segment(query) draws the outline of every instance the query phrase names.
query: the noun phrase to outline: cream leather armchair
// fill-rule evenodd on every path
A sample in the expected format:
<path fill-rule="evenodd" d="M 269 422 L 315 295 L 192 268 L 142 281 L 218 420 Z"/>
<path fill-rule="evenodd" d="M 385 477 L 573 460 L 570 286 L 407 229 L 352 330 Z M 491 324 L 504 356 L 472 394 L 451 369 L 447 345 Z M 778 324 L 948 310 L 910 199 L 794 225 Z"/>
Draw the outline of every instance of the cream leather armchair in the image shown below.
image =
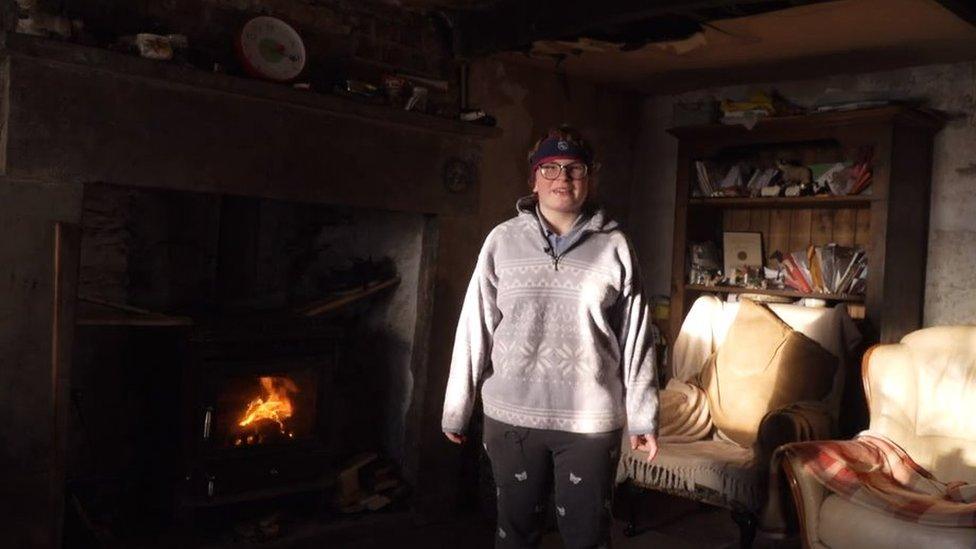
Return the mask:
<path fill-rule="evenodd" d="M 976 484 L 976 326 L 962 327 L 936 327 L 919 330 L 904 337 L 899 344 L 878 345 L 870 349 L 863 359 L 862 375 L 870 413 L 870 430 L 884 435 L 903 448 L 912 459 L 942 481 L 963 481 Z M 814 548 L 976 548 L 976 529 L 928 526 L 902 520 L 867 507 L 863 507 L 830 493 L 795 461 L 787 458 L 783 465 L 789 477 L 803 532 L 804 546 Z"/>
<path fill-rule="evenodd" d="M 740 308 L 740 304 L 724 302 L 712 296 L 702 296 L 694 303 L 673 346 L 669 385 L 661 393 L 661 425 L 659 431 L 659 454 L 653 462 L 646 463 L 646 453 L 624 446 L 618 479 L 630 487 L 631 516 L 626 534 L 631 535 L 637 532 L 636 515 L 641 490 L 654 490 L 730 509 L 741 530 L 741 544 L 747 548 L 751 543 L 761 514 L 769 499 L 767 484 L 770 458 L 776 447 L 788 442 L 831 438 L 834 434 L 847 357 L 860 341 L 860 336 L 843 306 L 816 309 L 789 304 L 772 304 L 768 309 L 793 329 L 807 335 L 839 360 L 833 381 L 827 380 L 827 386 L 834 386 L 824 401 L 795 403 L 771 410 L 763 417 L 754 444 L 740 445 L 717 434 L 709 416 L 709 405 L 699 376 L 723 345 Z"/>

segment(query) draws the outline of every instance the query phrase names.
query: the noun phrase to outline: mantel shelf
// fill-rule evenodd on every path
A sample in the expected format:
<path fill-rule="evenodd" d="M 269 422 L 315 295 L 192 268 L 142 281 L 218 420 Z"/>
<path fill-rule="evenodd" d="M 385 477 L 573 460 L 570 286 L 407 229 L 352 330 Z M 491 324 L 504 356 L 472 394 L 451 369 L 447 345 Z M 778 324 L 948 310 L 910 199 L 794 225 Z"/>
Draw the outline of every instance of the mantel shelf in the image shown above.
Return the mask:
<path fill-rule="evenodd" d="M 796 298 L 813 298 L 831 301 L 854 302 L 864 302 L 864 295 L 806 293 L 797 291 L 753 288 L 728 286 L 716 286 L 694 285 L 685 285 L 686 290 L 732 294 L 741 294 L 745 293 L 778 296 Z"/>
<path fill-rule="evenodd" d="M 41 59 L 50 62 L 78 65 L 137 79 L 153 80 L 161 87 L 197 87 L 201 93 L 229 93 L 328 112 L 336 116 L 356 118 L 375 124 L 406 126 L 416 130 L 480 138 L 496 137 L 501 134 L 501 129 L 381 105 L 367 104 L 329 94 L 295 89 L 287 85 L 205 71 L 172 63 L 155 61 L 101 49 L 17 34 L 9 34 L 6 41 L 6 50 L 11 53 Z"/>

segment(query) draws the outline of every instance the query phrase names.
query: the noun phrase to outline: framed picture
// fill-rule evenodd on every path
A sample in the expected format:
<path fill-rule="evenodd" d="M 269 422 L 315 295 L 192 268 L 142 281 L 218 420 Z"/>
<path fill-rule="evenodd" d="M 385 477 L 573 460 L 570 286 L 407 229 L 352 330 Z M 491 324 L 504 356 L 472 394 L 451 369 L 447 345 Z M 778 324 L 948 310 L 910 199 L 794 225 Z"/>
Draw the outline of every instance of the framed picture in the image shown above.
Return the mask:
<path fill-rule="evenodd" d="M 723 241 L 724 275 L 729 276 L 736 267 L 751 267 L 761 270 L 764 264 L 762 252 L 762 234 L 758 232 L 723 232 Z"/>

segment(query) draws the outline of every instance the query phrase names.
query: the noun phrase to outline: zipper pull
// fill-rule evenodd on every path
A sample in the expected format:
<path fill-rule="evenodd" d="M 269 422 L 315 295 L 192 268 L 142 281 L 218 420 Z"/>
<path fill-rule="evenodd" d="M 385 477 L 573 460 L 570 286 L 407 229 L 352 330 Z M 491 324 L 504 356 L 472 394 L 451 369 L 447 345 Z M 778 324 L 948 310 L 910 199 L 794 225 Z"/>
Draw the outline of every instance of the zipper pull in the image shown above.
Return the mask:
<path fill-rule="evenodd" d="M 553 259 L 553 264 L 554 270 L 558 271 L 558 264 L 560 257 L 558 256 L 553 256 L 552 261 Z"/>

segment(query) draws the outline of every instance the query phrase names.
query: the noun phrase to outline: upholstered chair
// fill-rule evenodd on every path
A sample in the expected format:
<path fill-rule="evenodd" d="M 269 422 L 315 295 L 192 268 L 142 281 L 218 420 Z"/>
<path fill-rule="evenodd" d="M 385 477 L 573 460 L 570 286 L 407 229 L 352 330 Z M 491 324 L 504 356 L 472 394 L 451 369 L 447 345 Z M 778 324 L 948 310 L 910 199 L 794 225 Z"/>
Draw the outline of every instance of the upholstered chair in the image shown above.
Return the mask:
<path fill-rule="evenodd" d="M 928 327 L 906 335 L 900 343 L 873 346 L 863 357 L 862 376 L 870 414 L 870 432 L 882 435 L 902 448 L 910 458 L 929 472 L 939 481 L 976 483 L 976 326 Z M 857 504 L 829 491 L 788 452 L 784 462 L 799 515 L 805 546 L 813 548 L 976 548 L 976 528 L 932 526 L 897 518 L 892 513 Z"/>
<path fill-rule="evenodd" d="M 760 515 L 769 501 L 768 486 L 770 457 L 777 447 L 787 442 L 831 438 L 835 433 L 846 362 L 861 339 L 844 306 L 829 308 L 812 308 L 789 304 L 726 303 L 710 295 L 695 300 L 672 347 L 670 379 L 662 393 L 658 456 L 648 464 L 645 452 L 624 447 L 617 481 L 627 483 L 632 509 L 640 505 L 640 491 L 655 490 L 729 509 L 740 527 L 742 546 L 751 545 Z M 769 514 L 778 527 L 783 525 L 777 509 Z M 631 515 L 628 534 L 636 533 L 635 514 Z"/>

